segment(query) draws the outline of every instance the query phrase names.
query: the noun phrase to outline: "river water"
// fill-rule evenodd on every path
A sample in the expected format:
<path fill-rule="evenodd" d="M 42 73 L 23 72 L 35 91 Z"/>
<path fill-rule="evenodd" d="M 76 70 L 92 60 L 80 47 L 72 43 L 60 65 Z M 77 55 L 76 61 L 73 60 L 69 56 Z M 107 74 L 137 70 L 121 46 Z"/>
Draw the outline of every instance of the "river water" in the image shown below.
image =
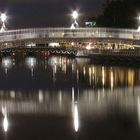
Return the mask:
<path fill-rule="evenodd" d="M 63 140 L 102 140 L 100 139 L 109 140 L 122 140 L 120 139 L 135 140 L 140 139 L 140 67 L 133 67 L 129 66 L 125 67 L 125 64 L 120 66 L 102 65 L 94 64 L 89 58 L 71 58 L 59 56 L 46 57 L 30 56 L 20 54 L 20 55 L 14 54 L 14 56 L 2 57 L 0 67 L 0 140 L 41 140 L 45 139 L 54 140 L 58 139 Z"/>

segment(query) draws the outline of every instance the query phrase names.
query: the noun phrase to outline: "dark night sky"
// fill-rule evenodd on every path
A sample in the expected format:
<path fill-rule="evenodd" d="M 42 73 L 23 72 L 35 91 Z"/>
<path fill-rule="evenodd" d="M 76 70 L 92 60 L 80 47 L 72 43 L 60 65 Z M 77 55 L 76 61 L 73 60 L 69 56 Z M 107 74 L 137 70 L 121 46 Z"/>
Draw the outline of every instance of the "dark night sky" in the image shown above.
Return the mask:
<path fill-rule="evenodd" d="M 50 27 L 55 26 L 60 27 L 64 26 L 65 27 L 69 27 L 72 21 L 71 22 L 71 17 L 70 12 L 71 14 L 72 10 L 78 9 L 79 13 L 81 13 L 79 19 L 79 24 L 82 26 L 85 20 L 93 16 L 98 15 L 101 13 L 101 9 L 102 5 L 105 0 L 0 0 L 0 10 L 1 12 L 5 12 L 9 16 L 6 25 L 11 29 L 17 28 L 36 27 Z"/>

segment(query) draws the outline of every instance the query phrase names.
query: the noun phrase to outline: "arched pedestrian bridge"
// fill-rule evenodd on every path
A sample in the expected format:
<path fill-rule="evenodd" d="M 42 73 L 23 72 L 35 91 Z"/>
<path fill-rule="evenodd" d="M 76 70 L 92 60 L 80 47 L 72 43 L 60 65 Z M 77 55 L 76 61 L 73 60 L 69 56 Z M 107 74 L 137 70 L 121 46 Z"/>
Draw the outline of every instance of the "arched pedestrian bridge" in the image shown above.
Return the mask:
<path fill-rule="evenodd" d="M 61 54 L 81 56 L 101 56 L 105 55 L 105 57 L 111 54 L 111 58 L 112 56 L 116 56 L 120 58 L 120 56 L 127 57 L 131 56 L 135 58 L 140 56 L 140 51 L 137 52 L 137 50 L 132 50 L 132 49 L 135 44 L 139 47 L 140 41 L 140 33 L 136 30 L 128 29 L 124 29 L 102 28 L 78 28 L 74 29 L 66 28 L 26 28 L 28 29 L 9 30 L 4 32 L 0 32 L 0 51 L 11 50 L 16 48 L 26 51 L 36 49 L 44 49 L 50 53 L 57 54 Z M 52 43 L 56 43 L 60 45 L 58 49 L 55 45 L 53 49 L 48 45 Z M 92 44 L 93 49 L 89 51 L 85 49 L 88 44 Z M 107 49 L 106 54 L 105 52 L 101 52 L 102 49 Z M 122 49 L 127 51 L 122 53 Z M 118 50 L 117 52 L 114 50 Z"/>
<path fill-rule="evenodd" d="M 98 40 L 103 41 L 117 42 L 117 41 L 121 42 L 130 41 L 133 43 L 135 41 L 140 41 L 140 32 L 136 31 L 138 30 L 123 29 L 103 28 L 78 28 L 74 29 L 66 28 L 29 28 L 27 29 L 10 30 L 3 32 L 1 32 L 0 35 L 0 43 L 1 49 L 4 47 L 26 46 L 30 43 L 41 44 L 46 44 L 50 42 L 57 42 L 61 43 L 68 42 L 76 42 L 85 43 L 89 41 L 94 41 Z"/>

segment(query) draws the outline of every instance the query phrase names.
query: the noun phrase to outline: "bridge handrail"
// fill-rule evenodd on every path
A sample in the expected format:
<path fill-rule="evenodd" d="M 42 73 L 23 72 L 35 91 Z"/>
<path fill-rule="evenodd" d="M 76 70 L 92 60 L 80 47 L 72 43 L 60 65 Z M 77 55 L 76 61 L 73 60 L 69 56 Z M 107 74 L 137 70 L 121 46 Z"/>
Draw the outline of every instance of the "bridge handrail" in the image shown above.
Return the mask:
<path fill-rule="evenodd" d="M 105 32 L 111 32 L 126 33 L 140 33 L 136 30 L 132 29 L 122 29 L 108 28 L 78 28 L 73 30 L 69 28 L 65 28 L 61 27 L 62 28 L 26 28 L 22 29 L 10 30 L 4 32 L 0 32 L 0 36 L 2 34 L 15 33 L 19 33 L 23 31 L 23 32 L 27 32 L 31 31 L 35 32 L 36 31 L 40 31 L 38 30 L 46 32 L 47 31 L 74 31 L 72 32 L 76 31 L 74 32 L 79 31 L 88 31 L 92 32 L 93 31 L 97 31 L 102 32 L 100 31 Z"/>
<path fill-rule="evenodd" d="M 91 55 L 95 54 L 102 55 L 113 55 L 128 56 L 140 56 L 140 50 L 132 49 L 119 49 L 121 50 L 117 49 L 113 50 L 107 49 L 91 49 L 93 50 L 88 51 L 90 50 L 84 50 L 85 54 Z"/>
<path fill-rule="evenodd" d="M 123 29 L 105 28 L 78 28 L 73 30 L 69 28 L 24 28 L 26 29 L 9 30 L 4 32 L 0 32 L 0 42 L 2 42 L 20 40 L 28 39 L 41 38 L 39 37 L 44 38 L 110 38 L 123 39 L 140 40 L 140 32 L 136 31 L 138 30 L 128 29 Z"/>

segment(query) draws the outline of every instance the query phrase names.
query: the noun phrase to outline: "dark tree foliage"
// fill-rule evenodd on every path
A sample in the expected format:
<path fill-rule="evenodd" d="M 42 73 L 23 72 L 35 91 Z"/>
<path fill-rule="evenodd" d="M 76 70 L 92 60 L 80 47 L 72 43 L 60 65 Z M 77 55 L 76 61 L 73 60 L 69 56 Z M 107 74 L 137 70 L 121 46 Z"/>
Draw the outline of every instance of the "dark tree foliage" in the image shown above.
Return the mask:
<path fill-rule="evenodd" d="M 89 18 L 88 21 L 91 22 L 89 21 L 93 22 L 97 21 L 97 18 L 95 17 L 91 17 L 93 18 Z"/>
<path fill-rule="evenodd" d="M 103 7 L 103 14 L 98 17 L 97 21 L 97 25 L 103 27 L 108 27 L 125 28 L 137 28 L 139 23 L 138 19 L 137 18 L 140 12 L 140 0 L 106 0 L 106 1 Z"/>

